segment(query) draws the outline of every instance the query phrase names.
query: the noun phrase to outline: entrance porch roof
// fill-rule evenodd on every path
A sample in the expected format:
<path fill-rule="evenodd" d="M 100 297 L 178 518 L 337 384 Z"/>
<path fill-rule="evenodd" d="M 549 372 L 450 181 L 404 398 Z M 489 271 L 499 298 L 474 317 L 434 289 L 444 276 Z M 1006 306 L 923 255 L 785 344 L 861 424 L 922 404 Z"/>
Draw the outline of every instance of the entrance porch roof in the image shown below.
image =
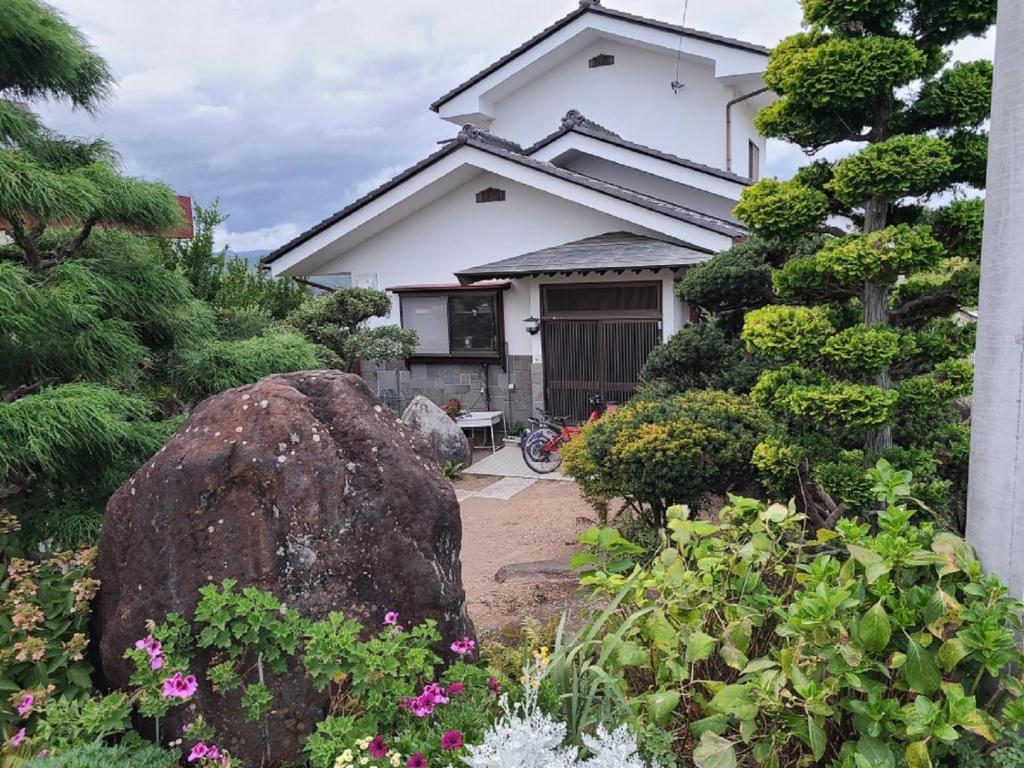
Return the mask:
<path fill-rule="evenodd" d="M 711 253 L 694 247 L 624 231 L 607 233 L 458 271 L 455 275 L 463 285 L 485 280 L 532 277 L 544 275 L 600 273 L 683 268 L 706 261 Z"/>

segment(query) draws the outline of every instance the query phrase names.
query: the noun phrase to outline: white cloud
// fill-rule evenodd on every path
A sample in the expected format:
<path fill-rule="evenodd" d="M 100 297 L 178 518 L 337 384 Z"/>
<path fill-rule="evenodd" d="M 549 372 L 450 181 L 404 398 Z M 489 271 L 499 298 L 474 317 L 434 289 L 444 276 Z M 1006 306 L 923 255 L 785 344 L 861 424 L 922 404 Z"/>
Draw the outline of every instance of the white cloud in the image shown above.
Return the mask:
<path fill-rule="evenodd" d="M 122 152 L 129 172 L 160 179 L 206 203 L 219 195 L 223 210 L 231 215 L 231 245 L 237 249 L 273 247 L 436 149 L 436 142 L 457 130 L 426 109 L 431 101 L 577 6 L 575 0 L 479 0 L 469 3 L 392 0 L 372 4 L 357 0 L 180 0 L 52 0 L 110 61 L 120 81 L 113 100 L 96 121 L 58 106 L 42 109 L 47 120 L 59 130 L 80 135 L 105 134 Z M 689 0 L 687 25 L 769 45 L 800 28 L 798 0 Z M 683 20 L 681 0 L 605 0 L 612 7 L 677 23 Z M 785 176 L 805 160 L 798 149 L 773 142 L 768 155 L 770 171 Z M 990 55 L 992 41 L 968 41 L 957 52 L 969 58 Z"/>

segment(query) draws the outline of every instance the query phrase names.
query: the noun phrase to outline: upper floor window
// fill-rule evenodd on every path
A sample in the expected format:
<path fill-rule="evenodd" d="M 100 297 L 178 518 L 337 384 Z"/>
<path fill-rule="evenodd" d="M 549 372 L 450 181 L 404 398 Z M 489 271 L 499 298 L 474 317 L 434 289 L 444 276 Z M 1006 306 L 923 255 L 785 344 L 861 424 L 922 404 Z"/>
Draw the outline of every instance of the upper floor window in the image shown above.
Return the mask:
<path fill-rule="evenodd" d="M 449 292 L 402 293 L 400 297 L 402 327 L 416 331 L 420 339 L 414 355 L 429 357 L 452 357 L 495 358 L 500 356 L 501 333 L 500 294 L 495 291 L 455 291 Z"/>
<path fill-rule="evenodd" d="M 751 140 L 748 144 L 748 162 L 749 168 L 748 177 L 754 181 L 759 180 L 760 164 L 760 147 Z"/>

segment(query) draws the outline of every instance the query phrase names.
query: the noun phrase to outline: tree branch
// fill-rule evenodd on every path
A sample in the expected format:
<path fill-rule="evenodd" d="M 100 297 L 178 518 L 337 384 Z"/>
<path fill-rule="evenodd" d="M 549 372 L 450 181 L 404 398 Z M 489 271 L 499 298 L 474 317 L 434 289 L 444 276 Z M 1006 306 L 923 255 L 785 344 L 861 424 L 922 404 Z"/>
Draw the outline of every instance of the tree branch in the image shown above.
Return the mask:
<path fill-rule="evenodd" d="M 42 257 L 31 234 L 26 231 L 21 220 L 16 217 L 12 217 L 10 221 L 11 228 L 10 233 L 16 245 L 23 251 L 26 260 L 31 271 L 38 272 L 42 269 Z"/>
<path fill-rule="evenodd" d="M 889 316 L 894 319 L 903 317 L 915 309 L 922 307 L 932 307 L 952 304 L 954 308 L 959 306 L 956 300 L 955 293 L 952 288 L 948 288 L 941 291 L 921 296 L 907 301 L 895 309 L 889 309 Z"/>
<path fill-rule="evenodd" d="M 98 224 L 98 220 L 95 216 L 86 220 L 82 229 L 70 243 L 60 250 L 55 258 L 51 260 L 55 264 L 73 255 L 78 251 L 90 235 L 92 230 Z"/>

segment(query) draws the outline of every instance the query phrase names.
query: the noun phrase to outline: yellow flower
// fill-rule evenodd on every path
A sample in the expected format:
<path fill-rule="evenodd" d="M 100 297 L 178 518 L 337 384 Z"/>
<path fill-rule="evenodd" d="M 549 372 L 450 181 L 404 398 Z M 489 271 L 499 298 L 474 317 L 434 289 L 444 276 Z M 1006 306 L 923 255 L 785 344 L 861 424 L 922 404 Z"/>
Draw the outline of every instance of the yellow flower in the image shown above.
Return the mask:
<path fill-rule="evenodd" d="M 390 765 L 394 768 L 399 768 L 401 761 L 401 756 L 398 752 L 391 754 L 390 761 Z"/>

